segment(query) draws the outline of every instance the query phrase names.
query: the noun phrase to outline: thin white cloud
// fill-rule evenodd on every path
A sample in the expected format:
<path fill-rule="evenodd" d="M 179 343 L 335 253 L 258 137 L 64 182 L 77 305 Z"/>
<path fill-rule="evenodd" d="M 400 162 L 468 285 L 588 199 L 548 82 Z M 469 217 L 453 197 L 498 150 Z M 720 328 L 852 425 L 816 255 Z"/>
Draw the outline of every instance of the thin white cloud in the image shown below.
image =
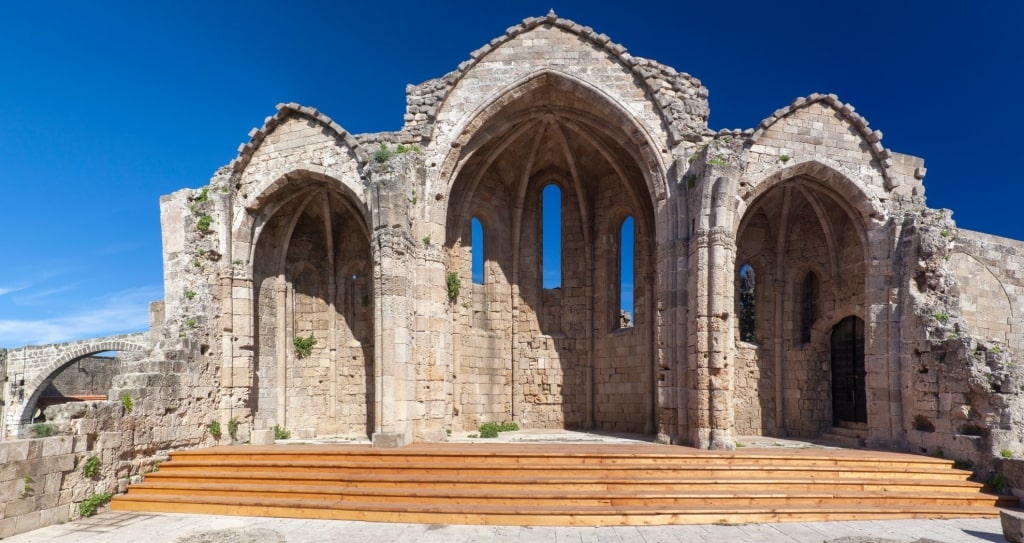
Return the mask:
<path fill-rule="evenodd" d="M 26 287 L 23 286 L 17 287 L 0 287 L 0 296 L 1 296 L 22 290 Z"/>
<path fill-rule="evenodd" d="M 46 299 L 56 294 L 67 292 L 76 288 L 77 284 L 72 284 L 59 287 L 17 295 L 12 297 L 13 303 L 20 305 L 35 305 L 46 302 Z"/>
<path fill-rule="evenodd" d="M 0 346 L 11 347 L 46 344 L 146 330 L 149 324 L 148 303 L 162 297 L 163 291 L 161 287 L 154 286 L 127 290 L 110 294 L 96 301 L 88 308 L 49 318 L 29 320 L 0 320 Z"/>

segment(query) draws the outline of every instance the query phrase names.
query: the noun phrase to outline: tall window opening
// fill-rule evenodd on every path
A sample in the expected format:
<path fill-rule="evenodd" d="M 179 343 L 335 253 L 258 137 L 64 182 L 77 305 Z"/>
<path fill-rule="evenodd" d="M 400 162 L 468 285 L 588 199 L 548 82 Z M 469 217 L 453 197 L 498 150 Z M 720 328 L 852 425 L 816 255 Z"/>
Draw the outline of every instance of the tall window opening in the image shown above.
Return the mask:
<path fill-rule="evenodd" d="M 475 284 L 484 284 L 484 241 L 483 228 L 481 223 L 477 217 L 471 218 L 471 249 L 472 271 L 472 282 Z"/>
<path fill-rule="evenodd" d="M 738 280 L 737 306 L 740 340 L 745 342 L 754 343 L 756 339 L 755 330 L 756 315 L 755 298 L 755 292 L 756 280 L 754 270 L 748 263 L 740 268 Z"/>
<path fill-rule="evenodd" d="M 802 287 L 801 314 L 801 321 L 800 338 L 803 343 L 808 343 L 811 339 L 811 330 L 817 317 L 816 313 L 818 292 L 818 280 L 816 275 L 813 271 L 809 271 L 805 276 Z"/>
<path fill-rule="evenodd" d="M 618 285 L 619 315 L 618 320 L 620 328 L 628 328 L 633 326 L 634 320 L 634 223 L 632 216 L 628 216 L 621 225 L 619 233 L 619 270 Z"/>
<path fill-rule="evenodd" d="M 542 286 L 546 289 L 561 288 L 562 278 L 562 213 L 561 190 L 557 185 L 549 184 L 542 190 Z"/>

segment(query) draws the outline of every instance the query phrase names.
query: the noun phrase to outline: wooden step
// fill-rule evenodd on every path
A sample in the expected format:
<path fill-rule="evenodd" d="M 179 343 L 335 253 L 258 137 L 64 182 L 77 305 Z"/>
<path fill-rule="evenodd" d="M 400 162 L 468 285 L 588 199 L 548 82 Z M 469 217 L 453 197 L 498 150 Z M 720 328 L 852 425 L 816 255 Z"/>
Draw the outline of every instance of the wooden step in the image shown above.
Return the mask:
<path fill-rule="evenodd" d="M 224 447 L 172 453 L 172 459 L 111 503 L 114 510 L 187 512 L 408 522 L 533 525 L 606 525 L 820 521 L 846 519 L 988 517 L 998 516 L 997 506 L 1010 506 L 1014 500 L 982 493 L 980 484 L 968 481 L 969 472 L 953 469 L 949 460 L 893 453 L 834 450 L 740 450 L 724 454 L 667 446 L 511 445 L 420 445 L 391 450 L 377 450 L 362 446 L 325 446 Z"/>
<path fill-rule="evenodd" d="M 960 479 L 921 479 L 900 483 L 888 478 L 862 479 L 847 478 L 828 480 L 809 478 L 771 478 L 760 476 L 743 479 L 738 473 L 728 477 L 699 477 L 695 474 L 687 477 L 631 477 L 595 474 L 584 476 L 551 476 L 539 480 L 533 477 L 515 476 L 502 476 L 483 474 L 473 478 L 440 474 L 418 475 L 373 473 L 345 474 L 306 472 L 287 473 L 258 471 L 214 473 L 186 470 L 165 470 L 147 475 L 146 483 L 166 482 L 195 486 L 220 483 L 236 483 L 333 486 L 342 485 L 357 485 L 370 488 L 417 488 L 426 486 L 438 488 L 484 487 L 498 489 L 526 487 L 553 490 L 620 490 L 634 488 L 656 490 L 676 490 L 713 485 L 717 489 L 740 490 L 758 490 L 770 486 L 789 490 L 820 489 L 841 489 L 868 490 L 948 492 L 977 491 L 981 489 L 981 484 Z"/>

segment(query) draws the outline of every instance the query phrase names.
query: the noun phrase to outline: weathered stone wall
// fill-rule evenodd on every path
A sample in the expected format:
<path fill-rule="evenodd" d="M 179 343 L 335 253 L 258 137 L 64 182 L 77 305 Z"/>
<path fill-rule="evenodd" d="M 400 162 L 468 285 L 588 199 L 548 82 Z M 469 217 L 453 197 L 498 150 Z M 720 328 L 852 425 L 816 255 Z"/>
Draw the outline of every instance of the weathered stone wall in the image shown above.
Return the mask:
<path fill-rule="evenodd" d="M 900 350 L 908 392 L 905 401 L 908 445 L 914 450 L 931 453 L 939 451 L 948 457 L 971 461 L 980 469 L 990 469 L 994 458 L 1004 449 L 1019 455 L 1024 437 L 1024 372 L 1015 361 L 1021 355 L 1020 351 L 974 334 L 963 310 L 960 293 L 963 286 L 955 272 L 962 271 L 962 263 L 953 262 L 953 251 L 961 250 L 958 232 L 947 211 L 941 210 L 910 217 L 904 230 L 903 251 L 909 257 L 904 260 L 907 296 L 903 301 L 908 316 L 903 325 L 903 343 Z M 978 253 L 977 236 L 967 234 L 964 247 Z"/>
<path fill-rule="evenodd" d="M 25 437 L 25 429 L 35 415 L 38 401 L 52 381 L 65 368 L 86 357 L 99 352 L 116 351 L 133 360 L 138 359 L 138 355 L 145 355 L 151 348 L 151 339 L 145 332 L 48 345 L 20 347 L 6 352 L 6 374 L 9 378 L 4 384 L 3 396 L 5 403 L 2 407 L 3 417 L 0 423 L 3 427 L 0 435 L 4 438 Z"/>
<path fill-rule="evenodd" d="M 282 425 L 301 437 L 336 435 L 371 438 L 378 447 L 445 438 L 445 430 L 472 430 L 483 422 L 512 420 L 527 428 L 583 428 L 656 434 L 660 440 L 728 450 L 740 434 L 817 437 L 837 423 L 867 426 L 869 444 L 984 459 L 1002 447 L 1021 448 L 1020 380 L 1012 361 L 1023 355 L 1024 244 L 958 231 L 948 217 L 924 208 L 923 160 L 886 150 L 865 119 L 833 95 L 812 95 L 779 109 L 752 130 L 709 131 L 707 91 L 696 78 L 631 54 L 602 34 L 552 15 L 524 21 L 475 52 L 452 73 L 407 89 L 406 126 L 399 132 L 352 136 L 322 112 L 295 104 L 281 104 L 205 188 L 183 190 L 161 199 L 165 292 L 149 335 L 112 383 L 109 402 L 72 418 L 61 429 L 89 433 L 100 427 L 121 434 L 116 470 L 131 475 L 170 448 L 213 444 L 209 423 L 239 422 L 238 436 L 221 436 L 220 442 L 247 441 L 250 430 Z M 835 327 L 846 319 L 863 325 L 862 368 L 847 389 L 866 412 L 866 421 L 837 420 L 831 345 Z M 542 191 L 552 183 L 561 190 L 561 283 L 544 289 Z M 627 216 L 635 221 L 632 326 L 619 324 L 619 229 Z M 754 337 L 739 334 L 738 270 L 748 264 L 756 270 Z M 38 373 L 48 375 L 72 360 L 43 348 Z M 472 282 L 472 252 L 481 249 L 485 260 L 483 284 Z M 469 247 L 474 216 L 484 225 L 484 248 Z M 9 377 L 28 356 L 12 350 L 4 366 Z M 24 421 L 9 400 L 3 417 L 9 429 Z M 309 355 L 297 352 L 295 339 L 316 339 Z"/>
<path fill-rule="evenodd" d="M 61 370 L 46 389 L 42 393 L 42 398 L 58 398 L 70 396 L 97 395 L 106 395 L 111 387 L 113 378 L 120 371 L 121 361 L 115 356 L 88 356 L 77 361 Z"/>
<path fill-rule="evenodd" d="M 21 439 L 0 442 L 0 537 L 7 537 L 80 517 L 76 504 L 95 494 L 123 492 L 129 478 L 138 476 L 140 469 L 150 471 L 154 465 L 141 463 L 131 467 L 123 462 L 122 433 L 117 431 L 95 431 L 33 439 Z M 88 478 L 83 471 L 85 465 L 93 456 L 99 460 L 98 473 Z"/>
<path fill-rule="evenodd" d="M 1021 317 L 1024 313 L 1024 242 L 966 230 L 957 229 L 955 244 L 950 260 L 959 283 L 959 289 L 963 314 L 971 328 L 973 335 L 1006 344 L 1015 352 L 1024 353 L 1024 321 Z"/>

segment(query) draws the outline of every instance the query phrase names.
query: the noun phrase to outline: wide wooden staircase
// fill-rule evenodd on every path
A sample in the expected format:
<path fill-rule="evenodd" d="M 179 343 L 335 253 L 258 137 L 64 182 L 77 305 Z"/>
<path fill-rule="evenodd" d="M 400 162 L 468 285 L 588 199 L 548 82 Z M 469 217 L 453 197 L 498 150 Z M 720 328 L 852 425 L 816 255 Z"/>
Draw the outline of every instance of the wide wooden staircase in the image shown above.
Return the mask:
<path fill-rule="evenodd" d="M 606 525 L 698 524 L 920 518 L 998 517 L 998 507 L 1016 506 L 1016 500 L 983 493 L 980 484 L 968 481 L 969 472 L 953 469 L 951 460 L 876 451 L 823 449 L 743 449 L 726 453 L 653 445 L 464 444 L 425 444 L 385 450 L 353 445 L 312 445 L 238 446 L 174 452 L 171 459 L 111 503 L 114 510 L 456 524 L 601 526 Z"/>

